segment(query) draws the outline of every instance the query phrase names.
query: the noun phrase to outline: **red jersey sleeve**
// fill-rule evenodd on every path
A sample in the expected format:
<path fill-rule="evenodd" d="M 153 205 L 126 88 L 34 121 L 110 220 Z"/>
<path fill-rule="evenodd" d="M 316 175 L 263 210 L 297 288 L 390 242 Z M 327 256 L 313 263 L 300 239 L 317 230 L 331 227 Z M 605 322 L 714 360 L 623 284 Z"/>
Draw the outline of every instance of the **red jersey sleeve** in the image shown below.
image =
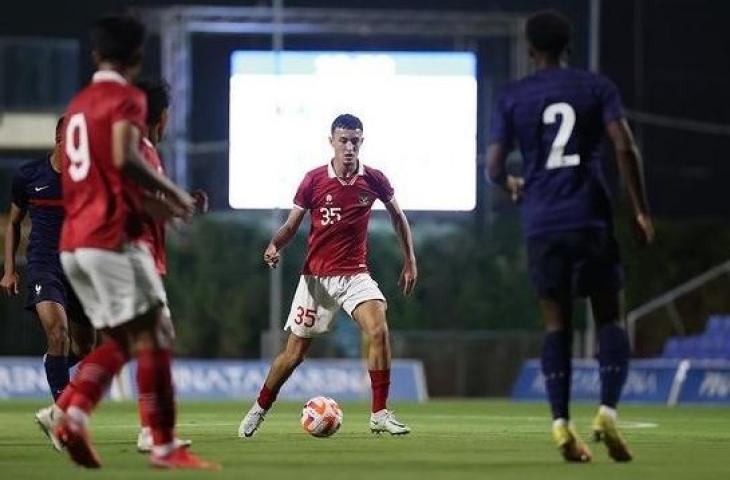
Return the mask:
<path fill-rule="evenodd" d="M 122 96 L 119 100 L 113 107 L 111 113 L 111 125 L 118 121 L 128 121 L 132 123 L 142 131 L 144 131 L 147 112 L 146 96 L 136 89 L 130 89 L 130 94 Z"/>
<path fill-rule="evenodd" d="M 374 169 L 370 169 L 369 174 L 371 181 L 369 182 L 371 187 L 376 194 L 379 200 L 381 200 L 384 204 L 390 202 L 394 196 L 394 190 L 386 176 L 381 171 Z"/>
<path fill-rule="evenodd" d="M 307 174 L 303 179 L 300 184 L 296 193 L 293 201 L 294 205 L 301 208 L 305 210 L 309 210 L 312 205 L 312 184 L 311 175 Z"/>

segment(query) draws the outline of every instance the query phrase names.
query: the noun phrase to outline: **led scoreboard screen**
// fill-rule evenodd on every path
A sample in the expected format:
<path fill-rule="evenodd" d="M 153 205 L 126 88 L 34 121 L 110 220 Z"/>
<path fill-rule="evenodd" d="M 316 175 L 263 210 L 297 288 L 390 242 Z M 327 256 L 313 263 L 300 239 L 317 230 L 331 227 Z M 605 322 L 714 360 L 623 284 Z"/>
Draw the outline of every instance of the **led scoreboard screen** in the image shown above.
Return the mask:
<path fill-rule="evenodd" d="M 351 113 L 362 119 L 364 140 L 360 153 L 360 162 L 382 170 L 394 186 L 399 204 L 406 210 L 467 211 L 475 208 L 476 196 L 475 180 L 477 105 L 476 58 L 472 53 L 419 52 L 257 51 L 235 51 L 231 57 L 230 99 L 229 202 L 234 209 L 290 208 L 296 188 L 306 172 L 329 161 L 333 157 L 328 139 L 331 121 L 340 113 Z"/>

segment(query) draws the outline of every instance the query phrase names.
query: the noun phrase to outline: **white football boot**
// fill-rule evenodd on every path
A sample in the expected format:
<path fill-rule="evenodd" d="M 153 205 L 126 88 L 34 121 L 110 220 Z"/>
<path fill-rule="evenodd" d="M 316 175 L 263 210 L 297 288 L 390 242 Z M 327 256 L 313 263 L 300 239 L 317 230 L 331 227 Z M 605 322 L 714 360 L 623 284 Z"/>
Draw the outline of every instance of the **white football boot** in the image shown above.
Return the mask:
<path fill-rule="evenodd" d="M 398 421 L 392 411 L 384 409 L 371 414 L 370 421 L 370 429 L 372 433 L 379 433 L 386 432 L 392 435 L 405 435 L 410 433 L 410 428 L 406 425 Z"/>
<path fill-rule="evenodd" d="M 142 427 L 138 435 L 137 444 L 137 450 L 141 453 L 151 453 L 153 446 L 153 439 L 151 429 L 150 427 Z M 187 448 L 192 445 L 192 441 L 188 439 L 182 439 L 175 437 L 174 442 L 174 448 Z"/>
<path fill-rule="evenodd" d="M 238 434 L 239 438 L 247 438 L 253 436 L 258 429 L 265 418 L 267 411 L 258 405 L 258 402 L 254 402 L 254 404 L 242 420 L 239 426 Z"/>
<path fill-rule="evenodd" d="M 55 435 L 54 431 L 64 413 L 59 408 L 54 405 L 38 410 L 35 414 L 35 422 L 50 441 L 54 449 L 59 452 L 63 451 L 64 447 L 59 438 Z"/>

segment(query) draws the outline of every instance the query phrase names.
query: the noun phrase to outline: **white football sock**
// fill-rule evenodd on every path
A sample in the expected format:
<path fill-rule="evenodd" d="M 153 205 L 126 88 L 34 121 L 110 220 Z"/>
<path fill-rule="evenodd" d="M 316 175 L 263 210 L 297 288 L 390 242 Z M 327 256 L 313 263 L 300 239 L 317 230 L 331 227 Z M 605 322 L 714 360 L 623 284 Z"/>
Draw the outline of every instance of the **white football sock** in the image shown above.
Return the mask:
<path fill-rule="evenodd" d="M 89 424 L 89 418 L 88 414 L 76 406 L 72 406 L 68 408 L 66 413 L 69 418 L 76 423 L 85 427 Z"/>
<path fill-rule="evenodd" d="M 569 425 L 569 421 L 567 419 L 563 418 L 558 418 L 553 421 L 553 427 L 558 427 L 567 426 Z"/>
<path fill-rule="evenodd" d="M 600 405 L 599 410 L 599 414 L 608 416 L 610 418 L 615 421 L 617 420 L 617 410 L 614 408 L 603 405 Z"/>

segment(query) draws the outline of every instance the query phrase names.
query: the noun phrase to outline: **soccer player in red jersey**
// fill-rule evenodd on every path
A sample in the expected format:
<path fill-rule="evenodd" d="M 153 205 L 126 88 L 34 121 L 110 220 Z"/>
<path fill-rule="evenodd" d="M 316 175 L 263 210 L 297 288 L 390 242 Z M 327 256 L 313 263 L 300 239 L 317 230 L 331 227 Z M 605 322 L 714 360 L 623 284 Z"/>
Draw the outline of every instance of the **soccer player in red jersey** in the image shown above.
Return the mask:
<path fill-rule="evenodd" d="M 141 227 L 142 188 L 161 193 L 160 198 L 178 216 L 187 218 L 195 211 L 194 199 L 150 166 L 140 155 L 141 132 L 145 130 L 146 104 L 144 93 L 130 84 L 140 71 L 145 30 L 140 22 L 128 16 L 108 16 L 97 21 L 92 32 L 93 54 L 97 69 L 90 84 L 73 98 L 66 112 L 64 155 L 62 173 L 65 215 L 60 245 L 63 268 L 95 328 L 103 333 L 105 341 L 82 361 L 78 372 L 55 403 L 57 420 L 53 430 L 75 463 L 88 468 L 100 468 L 101 461 L 91 441 L 88 429 L 89 416 L 100 400 L 114 376 L 132 356 L 136 357 L 138 390 L 153 432 L 154 444 L 150 460 L 152 466 L 160 468 L 217 468 L 174 443 L 175 403 L 170 367 L 171 352 L 156 335 L 165 300 L 164 289 L 149 249 L 140 239 Z"/>
<path fill-rule="evenodd" d="M 163 136 L 167 124 L 170 102 L 167 84 L 161 81 L 145 80 L 136 84 L 145 94 L 147 102 L 146 134 L 142 140 L 141 150 L 144 159 L 157 171 L 164 175 L 163 165 L 156 148 Z M 169 214 L 166 210 L 166 205 L 160 203 L 158 193 L 145 191 L 143 202 L 148 213 L 142 215 L 143 232 L 139 240 L 147 244 L 153 256 L 157 273 L 164 278 L 167 273 L 165 230 Z M 169 307 L 166 300 L 158 326 L 158 337 L 165 348 L 172 348 L 176 336 Z M 142 453 L 148 453 L 152 451 L 154 443 L 150 421 L 146 414 L 149 409 L 140 404 L 140 419 L 142 427 L 137 440 L 137 450 Z M 196 211 L 200 213 L 207 211 L 207 195 L 201 189 L 191 193 L 196 202 Z M 186 447 L 191 445 L 192 441 L 175 438 L 175 444 Z M 139 401 L 142 403 L 148 400 L 140 396 Z"/>
<path fill-rule="evenodd" d="M 290 333 L 286 347 L 274 360 L 258 398 L 239 425 L 239 437 L 251 437 L 257 430 L 284 383 L 304 359 L 313 338 L 331 330 L 337 311 L 342 307 L 369 338 L 368 365 L 372 388 L 371 431 L 402 435 L 410 432 L 409 427 L 398 421 L 387 407 L 391 356 L 386 313 L 386 302 L 376 283 L 369 275 L 366 260 L 368 222 L 373 203 L 378 199 L 385 204 L 402 248 L 404 263 L 399 282 L 404 294 L 410 294 L 416 282 L 417 268 L 410 227 L 405 215 L 394 198 L 394 191 L 385 175 L 380 171 L 363 165 L 358 156 L 363 140 L 363 124 L 356 116 L 345 114 L 337 117 L 332 124 L 330 141 L 335 157 L 327 164 L 308 172 L 302 181 L 294 198 L 294 205 L 285 224 L 277 231 L 264 253 L 264 259 L 272 268 L 278 264 L 280 251 L 294 236 L 306 213 L 310 212 L 311 222 L 306 259 L 285 327 Z"/>

